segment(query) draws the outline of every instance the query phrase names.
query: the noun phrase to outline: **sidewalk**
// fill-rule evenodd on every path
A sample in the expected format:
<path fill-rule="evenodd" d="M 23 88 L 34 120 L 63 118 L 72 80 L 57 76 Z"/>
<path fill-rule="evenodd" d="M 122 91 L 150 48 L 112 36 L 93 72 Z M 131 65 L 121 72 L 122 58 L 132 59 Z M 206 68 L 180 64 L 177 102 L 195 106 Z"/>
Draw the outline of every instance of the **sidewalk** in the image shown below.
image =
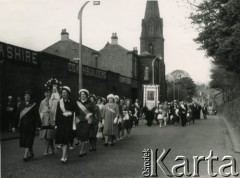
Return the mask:
<path fill-rule="evenodd" d="M 223 116 L 221 115 L 218 117 L 221 117 L 225 123 L 227 127 L 228 132 L 232 143 L 234 152 L 239 153 L 240 153 L 240 131 L 236 129 L 232 123 Z"/>

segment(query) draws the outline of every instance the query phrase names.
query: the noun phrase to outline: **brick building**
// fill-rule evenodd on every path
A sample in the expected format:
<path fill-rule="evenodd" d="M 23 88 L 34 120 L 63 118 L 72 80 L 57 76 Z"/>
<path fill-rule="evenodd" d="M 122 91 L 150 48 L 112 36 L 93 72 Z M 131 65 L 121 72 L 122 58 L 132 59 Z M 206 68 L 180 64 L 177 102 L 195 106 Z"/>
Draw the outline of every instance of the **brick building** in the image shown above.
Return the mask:
<path fill-rule="evenodd" d="M 158 5 L 158 1 L 148 0 L 144 18 L 142 21 L 142 31 L 140 41 L 140 54 L 135 47 L 131 50 L 126 49 L 119 44 L 117 34 L 113 33 L 111 39 L 111 43 L 107 43 L 100 51 L 95 50 L 83 45 L 82 49 L 83 51 L 83 87 L 88 89 L 90 92 L 100 96 L 105 96 L 110 93 L 113 93 L 133 99 L 142 98 L 142 84 L 152 84 L 152 61 L 157 57 L 163 60 L 156 60 L 154 67 L 155 73 L 154 84 L 160 84 L 160 100 L 163 101 L 166 99 L 166 86 L 165 75 L 164 52 L 163 21 L 160 17 Z M 79 48 L 78 43 L 70 39 L 66 30 L 64 29 L 61 34 L 61 40 L 39 52 L 23 48 L 0 42 L 0 98 L 1 112 L 0 119 L 2 123 L 2 116 L 7 96 L 12 94 L 15 99 L 18 96 L 22 96 L 26 88 L 34 90 L 35 100 L 39 103 L 43 96 L 43 86 L 48 79 L 53 78 L 57 78 L 61 80 L 64 85 L 68 85 L 72 90 L 72 97 L 76 99 L 78 95 L 78 63 L 72 59 L 78 58 L 78 52 Z"/>
<path fill-rule="evenodd" d="M 38 105 L 44 97 L 44 84 L 51 78 L 57 78 L 61 80 L 63 84 L 69 86 L 72 91 L 71 97 L 76 100 L 78 97 L 78 64 L 70 59 L 43 52 L 39 52 L 5 43 L 0 42 L 0 111 L 0 118 L 2 129 L 6 128 L 5 119 L 2 120 L 7 100 L 7 96 L 11 95 L 16 102 L 16 98 L 20 96 L 23 100 L 23 94 L 26 89 L 32 89 L 34 98 Z M 93 93 L 99 96 L 106 96 L 111 92 L 130 98 L 133 96 L 131 92 L 132 90 L 132 82 L 131 78 L 123 76 L 115 72 L 98 69 L 87 65 L 82 65 L 83 73 L 83 86 Z"/>

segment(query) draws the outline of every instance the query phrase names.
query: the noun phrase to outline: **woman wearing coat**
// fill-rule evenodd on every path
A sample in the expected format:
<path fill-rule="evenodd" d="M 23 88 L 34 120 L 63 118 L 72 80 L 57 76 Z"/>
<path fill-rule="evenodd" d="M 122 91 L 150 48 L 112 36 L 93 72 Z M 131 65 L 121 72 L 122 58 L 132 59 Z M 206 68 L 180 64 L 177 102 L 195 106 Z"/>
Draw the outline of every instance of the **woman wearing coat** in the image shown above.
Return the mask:
<path fill-rule="evenodd" d="M 127 136 L 129 137 L 131 133 L 131 130 L 133 126 L 133 117 L 134 111 L 132 106 L 131 105 L 131 101 L 130 99 L 126 99 L 126 105 L 123 106 L 123 117 L 124 127 L 127 131 Z"/>
<path fill-rule="evenodd" d="M 89 91 L 85 89 L 81 89 L 79 92 L 79 100 L 77 101 L 76 118 L 76 128 L 77 138 L 80 142 L 80 150 L 79 157 L 82 157 L 87 154 L 86 147 L 87 142 L 90 141 L 90 150 L 95 152 L 96 148 L 96 137 L 98 129 L 98 118 L 96 115 L 96 111 L 97 107 L 89 98 Z"/>
<path fill-rule="evenodd" d="M 33 102 L 31 98 L 32 94 L 33 93 L 29 90 L 27 90 L 26 92 L 25 90 L 24 101 L 20 106 L 17 112 L 16 121 L 19 120 L 19 124 L 20 142 L 20 147 L 26 148 L 25 149 L 25 151 L 23 161 L 25 162 L 34 157 L 33 149 L 33 145 L 34 141 L 36 128 L 41 126 L 41 123 L 38 111 L 38 109 L 35 102 Z M 15 128 L 17 127 L 18 123 L 15 123 L 15 127 L 13 128 L 13 132 L 15 132 Z"/>
<path fill-rule="evenodd" d="M 68 155 L 69 145 L 72 139 L 73 120 L 75 107 L 75 103 L 70 99 L 70 95 L 71 91 L 69 87 L 65 86 L 63 87 L 62 88 L 62 97 L 57 106 L 56 115 L 56 122 L 55 120 L 56 127 L 55 125 L 56 131 L 56 141 L 55 139 L 56 144 L 61 144 L 62 146 L 62 157 L 60 161 L 63 163 L 66 163 L 68 159 Z"/>
<path fill-rule="evenodd" d="M 40 139 L 45 139 L 46 141 L 46 145 L 44 155 L 45 156 L 49 155 L 54 153 L 54 144 L 53 140 L 55 137 L 55 128 L 54 130 L 55 124 L 55 118 L 52 117 L 51 110 L 50 100 L 50 96 L 51 96 L 50 90 L 46 90 L 44 94 L 45 94 L 45 98 L 41 101 L 39 109 L 40 118 L 41 118 L 42 125 L 39 136 Z M 49 147 L 51 147 L 51 151 L 49 153 Z"/>
<path fill-rule="evenodd" d="M 105 146 L 108 146 L 108 142 L 110 141 L 111 146 L 114 146 L 114 137 L 115 137 L 117 133 L 116 132 L 116 127 L 118 120 L 119 113 L 119 109 L 118 105 L 114 102 L 115 96 L 113 94 L 109 94 L 107 97 L 108 103 L 105 105 L 103 114 L 104 122 L 104 127 L 103 134 L 105 137 Z"/>

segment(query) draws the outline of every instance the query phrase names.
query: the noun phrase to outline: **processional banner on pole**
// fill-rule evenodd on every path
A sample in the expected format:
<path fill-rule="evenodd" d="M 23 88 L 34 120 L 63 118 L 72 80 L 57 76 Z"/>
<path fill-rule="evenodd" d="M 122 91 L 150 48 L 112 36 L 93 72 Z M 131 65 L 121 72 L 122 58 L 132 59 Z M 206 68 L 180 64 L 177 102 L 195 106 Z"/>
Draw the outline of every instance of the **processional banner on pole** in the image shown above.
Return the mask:
<path fill-rule="evenodd" d="M 157 107 L 159 95 L 159 85 L 143 85 L 144 89 L 143 100 L 143 106 L 145 106 L 150 110 L 154 108 L 155 107 Z"/>

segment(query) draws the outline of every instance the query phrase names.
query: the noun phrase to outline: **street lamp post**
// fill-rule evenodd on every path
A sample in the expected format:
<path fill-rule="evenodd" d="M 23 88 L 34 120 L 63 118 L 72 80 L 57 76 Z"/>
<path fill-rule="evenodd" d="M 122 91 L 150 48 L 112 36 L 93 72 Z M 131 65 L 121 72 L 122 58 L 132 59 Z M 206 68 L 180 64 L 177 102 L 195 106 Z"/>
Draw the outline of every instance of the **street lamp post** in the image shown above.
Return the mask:
<path fill-rule="evenodd" d="M 160 57 L 155 57 L 152 62 L 152 84 L 153 86 L 155 81 L 154 80 L 154 71 L 155 73 L 154 68 L 154 62 L 158 59 L 160 62 L 162 59 L 161 55 Z"/>
<path fill-rule="evenodd" d="M 84 7 L 91 1 L 88 1 L 84 3 L 79 12 L 78 17 L 78 18 L 80 22 L 80 30 L 79 45 L 79 68 L 78 66 L 79 70 L 79 89 L 82 89 L 82 14 Z"/>
<path fill-rule="evenodd" d="M 179 84 L 178 86 L 178 103 L 179 101 Z"/>

